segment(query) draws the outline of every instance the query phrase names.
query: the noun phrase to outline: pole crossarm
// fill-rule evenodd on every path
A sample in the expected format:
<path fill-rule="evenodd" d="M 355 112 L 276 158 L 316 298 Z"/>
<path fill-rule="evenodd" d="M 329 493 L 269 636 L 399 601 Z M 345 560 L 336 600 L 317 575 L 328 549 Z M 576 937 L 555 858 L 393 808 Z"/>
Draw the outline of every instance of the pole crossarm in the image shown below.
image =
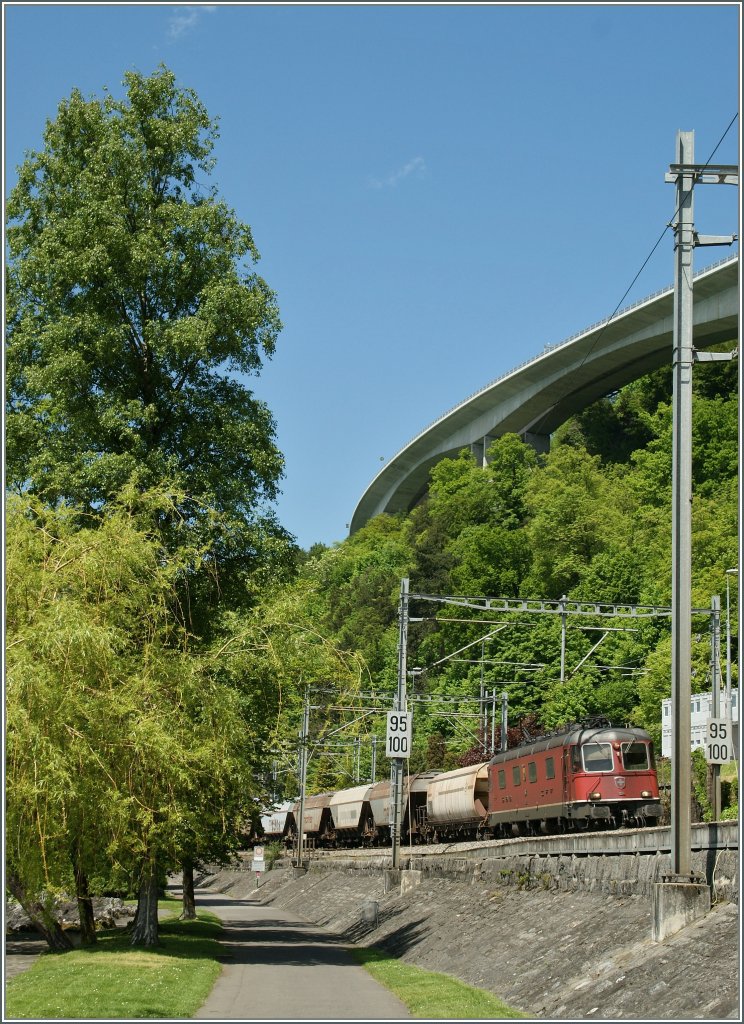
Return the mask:
<path fill-rule="evenodd" d="M 412 593 L 410 599 L 422 600 L 483 611 L 497 611 L 511 613 L 523 613 L 570 614 L 587 616 L 644 618 L 670 616 L 672 612 L 671 607 L 628 604 L 615 604 L 579 601 L 563 601 L 557 600 L 494 598 L 485 597 L 479 598 L 440 596 Z M 710 615 L 710 609 L 693 609 L 694 613 Z"/>
<path fill-rule="evenodd" d="M 738 350 L 733 350 L 730 352 L 718 352 L 700 351 L 695 349 L 693 352 L 693 357 L 696 362 L 731 361 L 738 357 Z"/>
<path fill-rule="evenodd" d="M 693 175 L 695 184 L 725 184 L 738 185 L 739 177 L 739 170 L 738 165 L 724 164 L 718 164 L 672 163 L 664 179 L 666 183 L 676 183 L 681 176 Z"/>

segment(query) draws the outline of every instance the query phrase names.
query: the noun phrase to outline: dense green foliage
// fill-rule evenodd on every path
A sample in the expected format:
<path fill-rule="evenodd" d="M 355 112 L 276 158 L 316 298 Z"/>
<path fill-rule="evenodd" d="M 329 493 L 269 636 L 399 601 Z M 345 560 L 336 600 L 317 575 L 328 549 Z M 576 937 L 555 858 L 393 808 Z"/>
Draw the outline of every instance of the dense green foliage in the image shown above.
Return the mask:
<path fill-rule="evenodd" d="M 170 866 L 194 848 L 217 851 L 235 843 L 245 812 L 245 797 L 255 790 L 250 768 L 262 738 L 261 727 L 246 731 L 246 694 L 232 683 L 219 659 L 195 645 L 173 611 L 177 578 L 190 567 L 182 559 L 167 556 L 152 524 L 172 499 L 131 492 L 129 503 L 111 502 L 88 528 L 66 509 L 50 510 L 34 497 L 9 498 L 7 515 L 6 830 L 7 864 L 30 891 L 74 890 L 73 870 L 81 870 L 98 889 L 135 889 L 141 862 L 150 856 Z"/>
<path fill-rule="evenodd" d="M 216 600 L 230 608 L 255 592 L 260 571 L 281 559 L 288 540 L 264 502 L 274 498 L 284 463 L 275 443 L 272 415 L 243 382 L 273 353 L 280 324 L 274 295 L 252 266 L 259 257 L 250 231 L 206 183 L 218 128 L 193 92 L 177 88 L 174 75 L 163 67 L 150 77 L 125 73 L 126 98 L 85 99 L 77 90 L 60 104 L 56 118 L 46 124 L 42 149 L 27 156 L 8 202 L 6 474 L 9 490 L 33 492 L 50 505 L 64 501 L 86 512 L 96 510 L 129 482 L 141 489 L 164 486 L 182 494 L 177 507 L 158 525 L 171 550 L 180 546 L 187 531 L 205 547 L 204 571 L 191 577 L 183 608 L 190 628 L 205 632 Z"/>
<path fill-rule="evenodd" d="M 41 150 L 27 154 L 8 202 L 6 456 L 8 563 L 8 848 L 14 891 L 33 902 L 63 888 L 83 899 L 105 887 L 141 892 L 134 942 L 157 942 L 154 894 L 165 869 L 226 856 L 234 850 L 262 793 L 255 771 L 275 726 L 280 698 L 271 678 L 240 674 L 245 624 L 265 583 L 289 578 L 297 550 L 270 508 L 283 468 L 270 412 L 245 384 L 273 351 L 280 326 L 275 296 L 254 268 L 258 255 L 251 233 L 208 183 L 217 128 L 198 98 L 163 67 L 149 77 L 126 72 L 123 98 L 85 99 L 76 89 L 46 126 Z M 86 939 L 95 940 L 90 916 Z"/>
<path fill-rule="evenodd" d="M 366 689 L 384 695 L 379 705 L 390 707 L 397 680 L 398 598 L 401 578 L 408 575 L 412 594 L 482 596 L 669 607 L 671 595 L 671 376 L 664 369 L 593 405 L 555 432 L 549 454 L 539 456 L 512 434 L 492 441 L 484 467 L 467 450 L 433 467 L 428 495 L 409 515 L 379 516 L 333 549 L 318 549 L 300 566 L 298 579 L 279 599 L 294 597 L 318 630 L 342 649 L 359 653 L 369 674 Z M 482 757 L 492 725 L 477 718 L 480 689 L 497 690 L 495 739 L 499 741 L 500 692 L 508 693 L 511 743 L 520 738 L 520 724 L 531 733 L 595 714 L 648 728 L 660 749 L 660 701 L 670 694 L 670 617 L 662 615 L 630 619 L 568 616 L 566 632 L 565 679 L 560 678 L 561 624 L 559 614 L 483 612 L 413 599 L 407 664 L 426 670 L 409 677 L 416 723 L 411 769 L 444 768 Z M 735 362 L 697 365 L 694 386 L 693 608 L 709 609 L 712 595 L 725 592 L 725 570 L 737 564 L 737 382 Z M 310 785 L 317 789 L 350 784 L 358 776 L 352 753 L 324 752 L 323 731 L 328 715 L 316 713 L 316 756 L 310 767 Z M 709 615 L 696 613 L 693 623 L 693 688 L 710 689 Z M 379 714 L 348 723 L 345 738 L 362 737 L 361 780 L 370 773 L 371 736 L 384 737 L 384 717 Z M 286 736 L 288 760 L 296 741 Z M 386 768 L 378 758 L 378 778 Z"/>

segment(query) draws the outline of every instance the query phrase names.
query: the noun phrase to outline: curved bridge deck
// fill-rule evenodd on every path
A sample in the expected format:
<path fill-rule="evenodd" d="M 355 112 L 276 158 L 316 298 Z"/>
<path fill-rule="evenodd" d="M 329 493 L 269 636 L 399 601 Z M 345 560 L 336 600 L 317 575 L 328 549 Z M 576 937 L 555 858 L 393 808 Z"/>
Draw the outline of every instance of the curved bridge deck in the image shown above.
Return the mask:
<path fill-rule="evenodd" d="M 672 362 L 673 287 L 658 292 L 559 344 L 546 345 L 541 353 L 486 386 L 437 419 L 400 450 L 373 479 L 359 501 L 349 526 L 352 534 L 373 517 L 383 512 L 394 513 L 408 510 L 424 495 L 432 466 L 468 446 L 482 455 L 490 441 L 506 433 L 515 433 L 546 451 L 551 433 L 571 415 L 647 373 Z M 738 338 L 739 289 L 738 284 L 738 256 L 732 256 L 701 271 L 695 276 L 693 300 L 693 341 L 701 349 Z"/>

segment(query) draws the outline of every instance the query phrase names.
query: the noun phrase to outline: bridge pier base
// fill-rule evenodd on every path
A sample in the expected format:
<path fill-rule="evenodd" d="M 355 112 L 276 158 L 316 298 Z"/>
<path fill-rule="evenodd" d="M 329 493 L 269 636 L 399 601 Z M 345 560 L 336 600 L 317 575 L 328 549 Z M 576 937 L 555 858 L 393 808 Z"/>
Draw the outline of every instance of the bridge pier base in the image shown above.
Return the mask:
<path fill-rule="evenodd" d="M 711 893 L 708 885 L 692 876 L 682 876 L 672 875 L 653 885 L 652 896 L 652 940 L 659 942 L 706 915 L 711 910 Z"/>

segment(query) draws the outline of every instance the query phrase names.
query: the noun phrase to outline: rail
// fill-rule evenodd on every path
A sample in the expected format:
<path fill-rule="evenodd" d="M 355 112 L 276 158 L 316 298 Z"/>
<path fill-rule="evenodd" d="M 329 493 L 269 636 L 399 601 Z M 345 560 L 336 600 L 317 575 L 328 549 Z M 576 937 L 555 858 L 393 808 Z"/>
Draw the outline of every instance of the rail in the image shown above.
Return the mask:
<path fill-rule="evenodd" d="M 401 857 L 406 867 L 419 868 L 435 858 L 441 858 L 464 861 L 478 861 L 513 856 L 544 857 L 572 855 L 578 857 L 599 856 L 652 855 L 667 853 L 671 850 L 671 826 L 656 826 L 647 828 L 621 830 L 610 832 L 577 833 L 558 836 L 530 837 L 401 847 Z M 738 821 L 693 824 L 691 830 L 691 848 L 695 851 L 739 850 Z M 345 860 L 373 863 L 381 867 L 388 867 L 392 857 L 390 847 L 372 849 L 314 850 L 311 858 L 324 861 Z"/>

